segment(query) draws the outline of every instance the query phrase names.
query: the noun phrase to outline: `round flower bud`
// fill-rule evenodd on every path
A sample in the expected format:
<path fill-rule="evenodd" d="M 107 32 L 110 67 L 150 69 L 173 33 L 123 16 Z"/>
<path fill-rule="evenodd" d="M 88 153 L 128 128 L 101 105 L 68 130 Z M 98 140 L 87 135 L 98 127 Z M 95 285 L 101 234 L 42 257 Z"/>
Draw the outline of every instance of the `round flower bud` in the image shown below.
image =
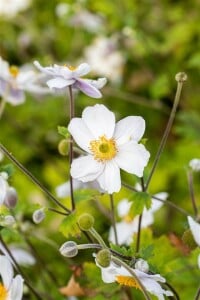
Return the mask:
<path fill-rule="evenodd" d="M 66 139 L 62 139 L 59 143 L 58 146 L 58 150 L 61 155 L 66 156 L 68 155 L 69 149 L 69 143 Z"/>
<path fill-rule="evenodd" d="M 78 223 L 81 230 L 86 231 L 90 230 L 93 227 L 94 223 L 94 219 L 92 215 L 87 213 L 85 213 L 81 215 L 78 219 Z"/>
<path fill-rule="evenodd" d="M 74 257 L 78 254 L 78 248 L 77 244 L 73 241 L 68 241 L 66 242 L 61 246 L 59 250 L 61 254 L 62 255 L 69 258 Z"/>
<path fill-rule="evenodd" d="M 16 223 L 15 219 L 12 215 L 8 215 L 6 216 L 5 216 L 2 222 L 2 225 L 6 227 L 11 227 Z"/>
<path fill-rule="evenodd" d="M 9 186 L 6 192 L 6 195 L 4 200 L 4 204 L 9 208 L 14 208 L 16 206 L 18 198 L 17 195 L 17 193 L 15 189 L 16 188 L 10 187 Z"/>
<path fill-rule="evenodd" d="M 183 72 L 178 72 L 180 73 L 177 73 L 175 77 L 176 81 L 181 82 L 183 82 L 187 80 L 187 74 Z"/>
<path fill-rule="evenodd" d="M 190 248 L 193 249 L 195 249 L 197 245 L 193 237 L 192 233 L 190 229 L 188 229 L 183 233 L 182 237 L 182 241 Z"/>
<path fill-rule="evenodd" d="M 148 263 L 144 260 L 142 259 L 138 259 L 136 263 L 135 264 L 135 268 L 138 269 L 138 270 L 143 272 L 146 273 L 149 271 L 149 267 Z"/>
<path fill-rule="evenodd" d="M 32 218 L 34 222 L 34 223 L 38 224 L 42 222 L 46 215 L 45 216 L 44 208 L 41 208 L 35 211 L 34 212 Z"/>
<path fill-rule="evenodd" d="M 109 250 L 107 249 L 103 249 L 99 251 L 96 257 L 96 260 L 99 265 L 104 268 L 108 267 L 110 265 L 111 259 L 111 254 Z"/>

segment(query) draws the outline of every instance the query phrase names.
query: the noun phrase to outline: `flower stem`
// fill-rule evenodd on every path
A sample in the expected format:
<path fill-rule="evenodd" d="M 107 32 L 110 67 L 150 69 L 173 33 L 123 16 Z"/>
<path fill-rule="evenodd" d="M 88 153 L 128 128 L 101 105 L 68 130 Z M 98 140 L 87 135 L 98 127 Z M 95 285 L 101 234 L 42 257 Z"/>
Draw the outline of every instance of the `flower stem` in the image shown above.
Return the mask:
<path fill-rule="evenodd" d="M 69 88 L 70 112 L 70 120 L 74 117 L 75 113 L 74 104 L 74 100 L 72 91 L 72 87 L 70 84 Z M 75 202 L 73 188 L 73 180 L 71 174 L 69 179 L 70 183 L 70 190 L 71 206 L 71 210 L 74 211 L 75 209 Z M 74 154 L 73 149 L 73 139 L 72 135 L 70 135 L 69 152 L 69 160 L 70 166 L 71 166 L 73 159 Z"/>
<path fill-rule="evenodd" d="M 48 189 L 41 184 L 38 179 L 35 178 L 33 174 L 24 167 L 4 146 L 0 143 L 0 149 L 15 165 L 35 184 L 55 203 L 65 211 L 68 213 L 70 213 L 70 210 L 68 209 L 53 196 L 48 190 Z"/>
<path fill-rule="evenodd" d="M 0 106 L 0 120 L 2 116 L 5 108 L 6 102 L 4 98 L 2 98 Z"/>
<path fill-rule="evenodd" d="M 92 235 L 99 243 L 101 245 L 102 245 L 103 248 L 109 248 L 107 246 L 97 231 L 92 227 L 89 231 Z"/>
<path fill-rule="evenodd" d="M 138 224 L 137 234 L 136 247 L 136 253 L 138 253 L 140 249 L 140 243 L 141 233 L 141 229 L 142 221 L 143 213 L 141 213 L 139 217 Z M 143 193 L 145 190 L 144 180 L 142 176 L 141 181 L 141 185 Z"/>
<path fill-rule="evenodd" d="M 48 206 L 48 210 L 56 213 L 62 215 L 66 216 L 70 214 L 68 213 L 62 212 L 56 209 L 49 207 Z"/>
<path fill-rule="evenodd" d="M 116 225 L 115 214 L 114 207 L 113 194 L 108 195 L 110 196 L 110 204 L 111 208 L 112 224 L 114 232 L 115 240 L 116 245 L 118 245 L 118 239 Z"/>
<path fill-rule="evenodd" d="M 199 300 L 200 298 L 200 287 L 199 287 L 196 295 L 194 300 Z"/>
<path fill-rule="evenodd" d="M 190 169 L 187 173 L 188 184 L 189 186 L 190 197 L 192 204 L 195 216 L 199 215 L 198 214 L 198 211 L 195 199 L 194 191 L 193 180 L 193 174 L 191 170 Z"/>
<path fill-rule="evenodd" d="M 183 85 L 184 81 L 188 80 L 187 79 L 187 75 L 184 73 L 178 73 L 175 77 L 178 83 L 177 84 L 177 88 L 173 106 L 170 114 L 168 122 L 159 146 L 151 171 L 145 185 L 145 189 L 146 191 L 148 187 L 155 170 L 165 145 L 175 117 L 176 112 L 179 102 Z"/>
<path fill-rule="evenodd" d="M 144 286 L 137 276 L 136 275 L 132 268 L 124 262 L 118 258 L 113 256 L 112 257 L 112 261 L 117 264 L 123 266 L 133 277 L 136 281 L 140 287 L 140 288 L 143 293 L 143 296 L 144 294 L 146 300 L 151 300 L 151 299 L 148 294 Z"/>

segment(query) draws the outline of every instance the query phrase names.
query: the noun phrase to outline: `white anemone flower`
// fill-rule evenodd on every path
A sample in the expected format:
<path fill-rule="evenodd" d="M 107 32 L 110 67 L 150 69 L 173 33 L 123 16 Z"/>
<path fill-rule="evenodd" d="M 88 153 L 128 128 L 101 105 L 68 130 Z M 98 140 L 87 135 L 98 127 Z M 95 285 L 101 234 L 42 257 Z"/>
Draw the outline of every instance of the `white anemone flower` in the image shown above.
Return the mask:
<path fill-rule="evenodd" d="M 6 172 L 1 172 L 0 175 L 0 205 L 4 204 L 5 205 L 10 208 L 16 207 L 15 206 L 17 202 L 17 193 L 14 187 L 9 186 L 8 181 L 7 183 L 8 176 Z"/>
<path fill-rule="evenodd" d="M 0 275 L 2 282 L 1 284 L 0 282 L 0 299 L 3 300 L 20 300 L 22 299 L 23 291 L 23 279 L 21 275 L 17 275 L 14 279 L 14 275 L 13 268 L 10 262 L 6 256 L 2 255 L 0 255 Z"/>
<path fill-rule="evenodd" d="M 37 94 L 44 94 L 48 92 L 47 88 L 45 88 L 38 84 L 38 83 L 41 78 L 41 74 L 38 74 L 34 71 L 29 69 L 23 68 L 19 68 L 15 66 L 9 66 L 8 62 L 3 60 L 0 56 L 0 96 L 7 102 L 13 105 L 17 105 L 22 104 L 25 100 L 25 95 L 24 91 Z"/>
<path fill-rule="evenodd" d="M 105 268 L 101 267 L 96 261 L 97 266 L 100 267 L 101 271 L 102 279 L 105 283 L 111 283 L 116 282 L 120 284 L 121 285 L 123 285 L 135 288 L 140 289 L 139 285 L 130 273 L 122 266 L 117 265 L 112 262 L 111 261 L 110 266 L 109 266 Z M 151 275 L 143 272 L 137 269 L 132 269 L 135 274 L 140 281 L 148 292 L 155 296 L 160 300 L 165 300 L 164 295 L 169 296 L 173 296 L 173 293 L 171 291 L 163 289 L 159 282 L 164 283 L 167 281 L 159 274 Z"/>
<path fill-rule="evenodd" d="M 192 217 L 188 216 L 188 221 L 190 229 L 192 233 L 194 239 L 198 246 L 200 247 L 200 224 L 195 221 L 194 221 Z M 200 269 L 200 253 L 198 256 L 198 266 Z"/>
<path fill-rule="evenodd" d="M 135 216 L 134 218 L 130 218 L 129 213 L 130 208 L 132 203 L 127 200 L 129 199 L 122 199 L 124 200 L 120 201 L 117 207 L 118 214 L 122 219 L 122 221 L 116 223 L 116 228 L 118 239 L 119 246 L 120 245 L 124 244 L 129 245 L 132 241 L 134 233 L 137 233 L 138 230 L 139 216 Z M 164 202 L 156 200 L 152 198 L 151 207 L 148 209 L 144 208 L 143 213 L 141 228 L 145 228 L 153 224 L 154 220 L 154 213 L 158 210 L 160 209 Z M 154 196 L 162 200 L 166 200 L 169 194 L 165 192 L 161 192 L 154 195 Z M 115 236 L 114 232 L 113 227 L 111 227 L 109 233 L 109 240 L 113 243 L 115 243 Z"/>
<path fill-rule="evenodd" d="M 200 171 L 200 159 L 195 158 L 193 159 L 189 162 L 189 165 L 193 171 L 198 172 Z"/>
<path fill-rule="evenodd" d="M 120 191 L 121 186 L 120 169 L 124 170 L 129 173 L 134 174 L 139 177 L 143 176 L 144 167 L 147 165 L 150 155 L 143 145 L 138 143 L 143 135 L 145 128 L 145 122 L 143 118 L 138 116 L 129 116 L 116 123 L 114 114 L 103 105 L 96 104 L 94 106 L 85 108 L 82 114 L 82 118 L 73 118 L 70 122 L 68 129 L 75 141 L 81 148 L 87 152 L 87 155 L 78 158 L 73 161 L 71 167 L 71 176 L 83 182 L 97 181 L 102 189 L 110 194 Z"/>
<path fill-rule="evenodd" d="M 8 187 L 7 181 L 3 178 L 4 177 L 0 175 L 0 205 L 2 205 L 5 199 L 7 190 L 7 185 Z"/>
<path fill-rule="evenodd" d="M 55 64 L 49 67 L 42 67 L 38 61 L 35 61 L 34 64 L 39 70 L 47 75 L 51 78 L 46 82 L 49 88 L 55 91 L 65 91 L 67 87 L 71 86 L 74 89 L 80 90 L 87 95 L 94 98 L 100 98 L 103 96 L 99 90 L 106 84 L 106 78 L 100 78 L 97 80 L 93 80 L 81 78 L 90 72 L 91 68 L 87 63 L 83 63 L 76 67 L 64 65 L 62 66 Z"/>

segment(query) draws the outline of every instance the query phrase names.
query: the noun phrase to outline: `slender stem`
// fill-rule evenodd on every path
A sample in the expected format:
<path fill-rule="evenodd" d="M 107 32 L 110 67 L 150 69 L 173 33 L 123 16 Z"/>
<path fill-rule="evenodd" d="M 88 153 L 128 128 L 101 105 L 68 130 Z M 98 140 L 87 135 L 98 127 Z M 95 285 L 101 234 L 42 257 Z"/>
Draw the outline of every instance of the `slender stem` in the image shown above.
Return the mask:
<path fill-rule="evenodd" d="M 195 199 L 194 191 L 193 180 L 193 174 L 191 170 L 190 169 L 187 173 L 187 176 L 189 188 L 190 196 L 194 212 L 195 216 L 197 216 L 198 215 L 198 211 Z"/>
<path fill-rule="evenodd" d="M 110 204 L 111 208 L 112 224 L 114 232 L 115 242 L 117 246 L 118 244 L 118 239 L 116 225 L 115 215 L 114 204 L 113 194 L 108 195 L 110 196 Z"/>
<path fill-rule="evenodd" d="M 69 88 L 69 92 L 70 108 L 70 120 L 74 117 L 75 113 L 74 108 L 74 102 L 72 90 L 72 86 L 70 84 Z M 72 211 L 75 210 L 75 202 L 73 188 L 73 180 L 71 174 L 69 179 L 70 183 L 70 189 L 71 207 Z M 71 166 L 73 159 L 74 155 L 73 148 L 73 139 L 72 135 L 70 135 L 69 152 L 69 160 L 70 166 Z"/>
<path fill-rule="evenodd" d="M 92 227 L 89 231 L 92 235 L 99 243 L 101 245 L 102 245 L 103 248 L 108 248 L 104 241 L 103 240 L 96 230 Z"/>
<path fill-rule="evenodd" d="M 61 215 L 68 216 L 69 214 L 70 213 L 65 213 L 53 208 L 50 208 L 49 206 L 48 210 L 56 213 Z"/>
<path fill-rule="evenodd" d="M 0 108 L 0 120 L 2 116 L 5 108 L 6 102 L 4 98 L 2 98 Z"/>
<path fill-rule="evenodd" d="M 135 279 L 144 295 L 146 300 L 151 300 L 151 299 L 148 294 L 146 290 L 146 289 L 142 283 L 136 275 L 133 269 L 128 265 L 124 262 L 118 258 L 113 256 L 112 257 L 112 261 L 119 265 L 123 266 L 133 277 Z"/>
<path fill-rule="evenodd" d="M 43 298 L 32 286 L 27 280 L 25 277 L 25 276 L 21 268 L 16 261 L 9 248 L 8 248 L 1 235 L 0 236 L 0 240 L 5 249 L 12 261 L 16 270 L 23 278 L 25 282 L 25 283 L 33 294 L 35 295 L 37 299 L 42 300 Z"/>
<path fill-rule="evenodd" d="M 136 253 L 138 253 L 140 249 L 140 244 L 141 234 L 142 220 L 143 214 L 142 212 L 139 216 L 138 225 L 137 233 L 136 248 Z M 143 193 L 145 190 L 144 180 L 142 176 L 141 181 L 141 185 Z"/>
<path fill-rule="evenodd" d="M 180 298 L 178 294 L 171 284 L 170 284 L 167 282 L 165 282 L 165 284 L 173 293 L 176 299 L 176 300 L 180 300 Z"/>
<path fill-rule="evenodd" d="M 168 122 L 159 146 L 151 171 L 148 178 L 146 182 L 146 187 L 145 185 L 146 191 L 148 187 L 152 177 L 157 165 L 166 142 L 174 120 L 176 112 L 179 102 L 183 85 L 183 83 L 186 79 L 186 74 L 184 73 L 180 73 L 176 75 L 177 85 L 177 89 L 175 97 L 174 102 L 169 118 Z"/>
<path fill-rule="evenodd" d="M 15 165 L 35 184 L 45 193 L 48 197 L 60 207 L 64 210 L 70 213 L 70 210 L 68 209 L 61 203 L 49 192 L 47 188 L 42 185 L 36 177 L 21 164 L 0 142 L 0 149 Z"/>
<path fill-rule="evenodd" d="M 196 295 L 194 300 L 199 300 L 200 298 L 200 287 L 199 287 Z"/>

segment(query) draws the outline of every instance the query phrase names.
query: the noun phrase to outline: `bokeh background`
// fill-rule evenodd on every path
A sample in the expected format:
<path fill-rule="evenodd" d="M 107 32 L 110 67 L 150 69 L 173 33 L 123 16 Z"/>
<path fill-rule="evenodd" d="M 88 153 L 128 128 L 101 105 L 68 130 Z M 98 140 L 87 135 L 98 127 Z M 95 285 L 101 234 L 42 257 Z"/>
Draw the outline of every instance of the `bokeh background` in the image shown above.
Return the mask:
<path fill-rule="evenodd" d="M 0 0 L 0 56 L 12 65 L 21 66 L 25 64 L 33 66 L 33 61 L 38 60 L 42 65 L 61 64 L 77 65 L 82 62 L 87 62 L 92 66 L 91 78 L 108 77 L 108 83 L 102 90 L 103 98 L 97 101 L 80 93 L 76 95 L 76 115 L 80 116 L 85 106 L 102 103 L 114 111 L 118 119 L 130 115 L 142 115 L 146 121 L 146 146 L 151 153 L 151 159 L 146 171 L 147 175 L 150 169 L 167 122 L 174 99 L 176 88 L 175 74 L 181 71 L 187 72 L 188 79 L 184 86 L 174 125 L 166 146 L 150 185 L 150 192 L 167 191 L 170 195 L 169 199 L 192 214 L 192 207 L 190 201 L 186 174 L 189 161 L 193 158 L 200 157 L 200 43 L 200 0 L 181 1 L 159 0 L 143 0 L 139 1 L 129 0 L 98 1 L 90 0 L 54 1 L 34 0 Z M 42 97 L 37 97 L 27 94 L 25 104 L 17 106 L 7 105 L 0 124 L 0 141 L 54 194 L 57 186 L 67 180 L 69 175 L 69 166 L 67 157 L 61 156 L 58 151 L 58 145 L 62 138 L 58 133 L 57 126 L 67 126 L 69 120 L 68 97 L 61 95 L 49 95 Z M 168 241 L 173 248 L 166 264 L 165 257 L 158 271 L 163 272 L 180 293 L 182 300 L 193 299 L 198 285 L 197 271 L 195 268 L 196 254 L 184 254 L 180 238 L 187 227 L 186 217 L 167 206 L 156 220 L 155 236 L 166 234 Z M 55 244 L 63 242 L 64 238 L 57 230 L 61 220 L 60 216 L 48 215 L 44 225 L 37 228 L 39 240 L 33 236 L 33 241 L 58 279 L 60 286 L 65 285 L 71 274 L 67 264 L 65 268 L 58 268 L 63 262 L 56 250 Z M 16 167 L 10 182 L 18 190 L 19 202 L 16 211 L 24 222 L 31 222 L 31 215 L 36 207 L 48 203 L 44 196 Z M 200 195 L 199 174 L 195 174 L 194 183 L 196 199 L 199 207 Z M 46 252 L 41 236 L 51 240 L 53 246 L 47 246 L 50 250 Z M 108 228 L 103 219 L 99 223 L 99 230 L 105 233 Z M 133 185 L 137 179 L 124 174 L 124 179 Z M 32 276 L 37 285 L 41 285 L 36 271 Z M 8 241 L 12 241 L 13 235 L 8 231 L 4 233 Z M 54 299 L 64 299 L 55 292 Z M 121 299 L 116 292 L 112 299 Z M 13 239 L 21 242 L 20 237 L 16 235 Z M 190 260 L 193 265 L 186 267 Z M 118 199 L 126 193 L 122 191 Z M 173 240 L 169 237 L 173 232 Z M 84 200 L 83 194 L 79 201 Z M 4 163 L 10 163 L 5 158 Z M 96 286 L 93 281 L 91 287 Z M 106 293 L 110 292 L 107 287 Z"/>

